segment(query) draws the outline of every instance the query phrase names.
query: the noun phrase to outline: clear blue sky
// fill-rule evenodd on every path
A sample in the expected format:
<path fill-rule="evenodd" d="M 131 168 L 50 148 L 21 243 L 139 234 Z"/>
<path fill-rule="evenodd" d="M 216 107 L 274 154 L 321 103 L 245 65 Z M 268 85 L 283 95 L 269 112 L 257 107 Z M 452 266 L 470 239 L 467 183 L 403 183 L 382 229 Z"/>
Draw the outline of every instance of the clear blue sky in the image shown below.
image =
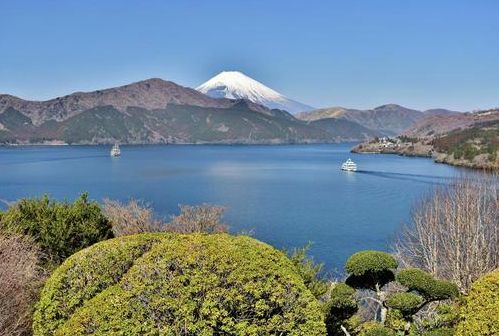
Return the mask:
<path fill-rule="evenodd" d="M 187 86 L 196 86 L 222 70 L 239 70 L 292 98 L 317 107 L 334 106 L 365 108 L 388 103 L 397 103 L 415 108 L 443 107 L 461 110 L 499 106 L 499 0 L 395 0 L 293 1 L 261 0 L 193 1 L 59 0 L 16 0 L 0 2 L 0 92 L 13 94 L 28 99 L 46 99 L 78 91 L 85 91 L 119 85 L 151 77 L 160 77 Z"/>

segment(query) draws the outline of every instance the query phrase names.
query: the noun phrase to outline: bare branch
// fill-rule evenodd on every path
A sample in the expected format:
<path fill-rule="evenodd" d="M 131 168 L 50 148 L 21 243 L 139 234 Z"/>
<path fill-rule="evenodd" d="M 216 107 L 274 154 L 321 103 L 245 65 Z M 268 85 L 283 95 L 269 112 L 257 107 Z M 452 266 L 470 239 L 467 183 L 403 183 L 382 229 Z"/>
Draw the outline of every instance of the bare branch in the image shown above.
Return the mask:
<path fill-rule="evenodd" d="M 457 284 L 462 292 L 467 292 L 472 282 L 482 275 L 499 267 L 499 181 L 497 175 L 485 174 L 476 176 L 465 176 L 461 177 L 448 186 L 438 187 L 420 202 L 413 212 L 411 224 L 403 228 L 394 249 L 400 261 L 401 266 L 422 268 L 437 277 L 451 281 Z"/>

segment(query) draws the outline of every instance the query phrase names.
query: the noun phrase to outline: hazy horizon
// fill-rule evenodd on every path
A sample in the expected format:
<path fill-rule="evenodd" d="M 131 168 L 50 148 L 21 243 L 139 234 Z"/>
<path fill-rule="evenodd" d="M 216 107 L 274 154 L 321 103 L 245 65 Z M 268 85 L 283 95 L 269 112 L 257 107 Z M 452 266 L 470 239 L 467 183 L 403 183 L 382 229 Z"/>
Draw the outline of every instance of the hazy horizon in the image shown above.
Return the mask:
<path fill-rule="evenodd" d="M 387 0 L 371 3 L 320 1 L 314 4 L 290 1 L 240 3 L 231 1 L 204 2 L 194 1 L 175 2 L 151 1 L 146 4 L 133 1 L 105 1 L 66 2 L 52 0 L 41 2 L 21 0 L 14 3 L 0 3 L 3 19 L 0 23 L 0 37 L 6 50 L 0 54 L 0 92 L 31 100 L 45 100 L 79 91 L 90 91 L 123 85 L 153 77 L 157 77 L 193 88 L 225 69 L 240 71 L 294 100 L 319 108 L 338 106 L 363 109 L 393 103 L 416 109 L 444 108 L 462 111 L 491 108 L 499 105 L 499 47 L 497 43 L 499 3 L 492 1 L 457 3 L 453 1 L 430 1 L 404 2 Z"/>

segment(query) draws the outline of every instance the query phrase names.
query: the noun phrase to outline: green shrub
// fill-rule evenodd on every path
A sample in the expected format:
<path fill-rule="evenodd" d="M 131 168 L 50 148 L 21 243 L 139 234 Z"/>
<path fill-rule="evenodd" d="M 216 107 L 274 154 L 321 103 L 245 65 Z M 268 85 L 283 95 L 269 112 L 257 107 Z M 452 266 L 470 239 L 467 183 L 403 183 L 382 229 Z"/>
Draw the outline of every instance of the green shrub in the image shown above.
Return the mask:
<path fill-rule="evenodd" d="M 345 266 L 347 272 L 352 275 L 359 276 L 365 275 L 367 273 L 379 271 L 383 271 L 387 269 L 395 269 L 398 265 L 394 257 L 388 253 L 379 251 L 372 251 L 368 250 L 355 253 L 351 256 L 348 259 Z"/>
<path fill-rule="evenodd" d="M 324 295 L 327 291 L 329 286 L 328 282 L 320 278 L 320 274 L 323 266 L 323 264 L 319 264 L 315 263 L 313 259 L 307 256 L 307 252 L 310 247 L 310 244 L 308 244 L 304 247 L 293 250 L 289 257 L 292 262 L 296 267 L 298 272 L 301 276 L 305 284 L 315 297 L 319 298 Z"/>
<path fill-rule="evenodd" d="M 78 251 L 99 241 L 112 237 L 111 227 L 108 221 L 103 215 L 99 206 L 96 202 L 89 202 L 87 193 L 83 193 L 74 203 L 52 201 L 46 196 L 36 199 L 25 199 L 21 200 L 11 207 L 1 216 L 0 229 L 5 232 L 28 235 L 34 239 L 53 262 L 58 263 Z"/>
<path fill-rule="evenodd" d="M 356 312 L 358 308 L 358 305 L 356 301 L 356 291 L 351 287 L 343 283 L 339 283 L 334 285 L 330 293 L 330 298 L 325 302 L 324 307 L 326 319 L 326 326 L 328 331 L 328 335 L 343 335 L 340 325 L 344 324 L 349 325 L 350 323 L 346 320 L 352 317 Z"/>
<path fill-rule="evenodd" d="M 332 288 L 329 301 L 328 302 L 329 305 L 338 309 L 354 310 L 357 308 L 357 304 L 355 296 L 357 292 L 353 288 L 347 285 L 342 283 L 338 283 Z"/>
<path fill-rule="evenodd" d="M 388 253 L 379 251 L 372 251 L 368 250 L 364 251 L 358 252 L 349 257 L 346 263 L 345 268 L 349 275 L 346 282 L 349 285 L 355 288 L 362 288 L 377 291 L 387 283 L 394 280 L 394 272 L 391 270 L 397 268 L 398 264 L 394 257 Z"/>
<path fill-rule="evenodd" d="M 455 334 L 455 329 L 453 328 L 443 327 L 445 328 L 440 328 L 424 332 L 422 335 L 423 336 L 454 336 Z"/>
<path fill-rule="evenodd" d="M 396 332 L 378 323 L 370 321 L 363 324 L 361 332 L 358 334 L 361 336 L 397 336 Z"/>
<path fill-rule="evenodd" d="M 406 317 L 402 312 L 398 310 L 390 309 L 387 313 L 385 324 L 385 328 L 386 327 L 395 331 L 399 333 L 404 333 L 406 327 L 407 321 Z"/>
<path fill-rule="evenodd" d="M 413 313 L 418 310 L 421 305 L 422 305 L 424 301 L 422 297 L 413 293 L 405 292 L 393 293 L 388 299 L 387 299 L 385 303 L 387 307 L 401 311 L 404 314 L 409 314 Z"/>
<path fill-rule="evenodd" d="M 410 290 L 414 290 L 418 292 L 428 300 L 439 300 L 458 297 L 459 292 L 457 286 L 447 281 L 434 279 L 432 275 L 422 270 L 415 268 L 408 268 L 400 271 L 396 276 L 396 280 L 401 284 Z"/>
<path fill-rule="evenodd" d="M 427 272 L 417 268 L 407 268 L 399 271 L 396 277 L 397 281 L 404 286 L 414 290 L 425 290 L 427 283 L 433 281 L 433 276 Z"/>
<path fill-rule="evenodd" d="M 157 233 L 122 237 L 98 243 L 71 256 L 55 271 L 46 284 L 36 308 L 34 320 L 34 336 L 57 335 L 115 334 L 130 335 L 134 334 L 155 335 L 268 335 L 275 334 L 298 335 L 325 335 L 324 317 L 320 305 L 304 284 L 291 261 L 282 253 L 265 244 L 248 237 L 236 237 L 225 234 L 204 235 L 200 234 L 183 235 L 167 233 Z"/>
<path fill-rule="evenodd" d="M 459 291 L 457 286 L 449 281 L 441 280 L 436 279 L 432 284 L 432 285 L 428 290 L 426 294 L 427 298 L 433 300 L 440 300 L 451 299 L 455 298 L 459 295 Z"/>
<path fill-rule="evenodd" d="M 499 268 L 497 270 L 484 276 L 479 279 L 472 285 L 471 290 L 465 301 L 466 301 L 461 313 L 461 317 L 462 321 L 458 324 L 456 335 L 461 336 L 482 335 L 486 336 L 491 335 L 499 335 Z"/>

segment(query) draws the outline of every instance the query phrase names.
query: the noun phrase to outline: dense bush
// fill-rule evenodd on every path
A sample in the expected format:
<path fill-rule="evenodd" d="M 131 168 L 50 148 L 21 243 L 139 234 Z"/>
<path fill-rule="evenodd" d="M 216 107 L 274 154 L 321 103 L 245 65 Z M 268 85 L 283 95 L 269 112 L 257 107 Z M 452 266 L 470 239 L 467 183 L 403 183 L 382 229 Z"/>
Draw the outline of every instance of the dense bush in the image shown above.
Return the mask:
<path fill-rule="evenodd" d="M 361 276 L 367 273 L 371 273 L 379 271 L 381 272 L 387 269 L 395 269 L 398 265 L 394 257 L 388 253 L 383 252 L 379 251 L 371 251 L 361 251 L 353 254 L 347 261 L 345 267 L 346 271 L 350 274 L 357 276 Z"/>
<path fill-rule="evenodd" d="M 418 295 L 412 293 L 406 292 L 393 293 L 388 299 L 387 299 L 385 303 L 387 307 L 401 311 L 404 314 L 411 314 L 418 310 L 423 303 L 424 302 L 423 298 Z"/>
<path fill-rule="evenodd" d="M 34 329 L 35 335 L 138 334 L 191 335 L 268 335 L 275 334 L 298 335 L 325 335 L 324 317 L 318 302 L 306 287 L 291 261 L 282 253 L 265 244 L 248 237 L 235 237 L 224 234 L 206 235 L 197 234 L 185 235 L 166 233 L 158 233 L 122 237 L 102 242 L 81 251 L 69 258 L 58 268 L 47 282 L 35 312 Z"/>
<path fill-rule="evenodd" d="M 343 335 L 342 327 L 346 329 L 344 324 L 348 324 L 347 320 L 357 311 L 358 307 L 356 299 L 356 291 L 351 287 L 342 283 L 337 283 L 331 290 L 329 299 L 325 302 L 324 307 L 326 318 L 326 326 L 328 331 L 328 335 Z"/>
<path fill-rule="evenodd" d="M 497 270 L 482 277 L 473 284 L 470 292 L 466 299 L 466 302 L 461 314 L 462 322 L 458 325 L 456 335 L 461 336 L 482 335 L 486 336 L 491 335 L 499 335 L 499 268 Z"/>
<path fill-rule="evenodd" d="M 358 334 L 361 336 L 397 336 L 396 332 L 378 323 L 374 322 L 368 322 L 363 325 L 362 331 Z"/>
<path fill-rule="evenodd" d="M 41 261 L 41 254 L 37 245 L 28 237 L 16 235 L 5 235 L 0 232 L 0 336 L 14 336 L 29 335 L 31 330 L 32 307 L 36 301 L 38 292 L 41 286 L 44 275 L 40 267 Z"/>
<path fill-rule="evenodd" d="M 307 287 L 312 293 L 316 298 L 321 298 L 327 291 L 330 284 L 321 277 L 321 272 L 324 264 L 319 264 L 315 263 L 311 257 L 307 256 L 307 252 L 310 247 L 310 243 L 305 246 L 306 247 L 294 249 L 289 255 L 290 260 L 292 261 Z"/>
<path fill-rule="evenodd" d="M 398 267 L 397 262 L 393 256 L 386 252 L 366 250 L 355 253 L 349 257 L 346 263 L 345 268 L 349 275 L 346 283 L 354 288 L 363 289 L 368 289 L 379 292 L 381 287 L 394 280 L 394 274 L 392 270 Z"/>
<path fill-rule="evenodd" d="M 22 199 L 6 211 L 1 217 L 0 226 L 1 231 L 28 235 L 32 237 L 44 251 L 51 260 L 58 263 L 78 251 L 99 241 L 112 237 L 111 227 L 108 221 L 101 212 L 99 205 L 95 202 L 89 202 L 87 194 L 83 194 L 73 203 L 51 201 L 47 196 L 37 199 Z"/>
<path fill-rule="evenodd" d="M 404 334 L 406 333 L 407 323 L 407 319 L 406 315 L 399 310 L 394 309 L 390 309 L 387 314 L 386 320 L 384 326 L 398 333 L 399 334 Z"/>
<path fill-rule="evenodd" d="M 446 281 L 436 279 L 430 274 L 422 270 L 414 268 L 400 270 L 396 276 L 396 280 L 401 284 L 410 290 L 414 290 L 416 291 L 428 300 L 437 300 L 458 297 L 459 291 L 456 285 Z"/>
<path fill-rule="evenodd" d="M 331 291 L 330 298 L 328 304 L 333 307 L 340 310 L 357 310 L 357 303 L 355 297 L 356 291 L 351 287 L 347 285 L 342 283 L 337 283 L 339 284 L 335 284 Z"/>

